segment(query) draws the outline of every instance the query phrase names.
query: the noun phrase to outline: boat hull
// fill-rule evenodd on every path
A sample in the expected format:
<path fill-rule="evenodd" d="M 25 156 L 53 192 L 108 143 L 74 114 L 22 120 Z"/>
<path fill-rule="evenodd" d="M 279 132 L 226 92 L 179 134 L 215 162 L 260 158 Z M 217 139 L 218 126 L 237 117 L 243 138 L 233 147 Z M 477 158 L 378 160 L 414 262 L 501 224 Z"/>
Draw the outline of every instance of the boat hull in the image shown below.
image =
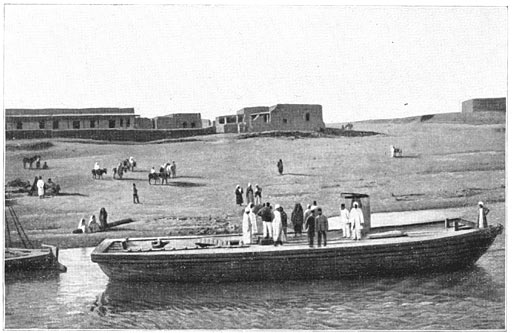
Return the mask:
<path fill-rule="evenodd" d="M 10 252 L 15 254 L 10 257 L 6 257 L 4 262 L 5 273 L 14 272 L 24 272 L 42 270 L 56 270 L 64 272 L 66 271 L 66 267 L 58 262 L 58 250 L 54 247 L 47 246 L 49 247 L 38 249 L 7 248 L 6 247 L 6 252 L 10 251 Z"/>
<path fill-rule="evenodd" d="M 502 226 L 483 228 L 449 233 L 443 236 L 430 238 L 426 237 L 416 239 L 393 241 L 366 240 L 310 249 L 307 245 L 301 246 L 277 247 L 267 246 L 265 250 L 252 250 L 253 247 L 238 250 L 226 249 L 222 251 L 199 250 L 186 252 L 120 253 L 103 252 L 110 244 L 108 239 L 99 245 L 91 255 L 92 261 L 97 263 L 109 278 L 115 280 L 186 282 L 239 281 L 313 279 L 338 279 L 361 276 L 401 275 L 414 273 L 448 271 L 460 269 L 474 264 L 487 250 L 501 230 Z"/>

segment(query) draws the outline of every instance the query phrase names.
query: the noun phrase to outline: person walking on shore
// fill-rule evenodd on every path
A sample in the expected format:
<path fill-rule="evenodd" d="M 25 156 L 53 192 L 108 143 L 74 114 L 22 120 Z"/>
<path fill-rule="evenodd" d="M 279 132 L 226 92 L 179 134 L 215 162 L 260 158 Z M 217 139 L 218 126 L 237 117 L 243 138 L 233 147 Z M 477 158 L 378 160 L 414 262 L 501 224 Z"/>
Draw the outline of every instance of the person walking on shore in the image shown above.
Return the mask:
<path fill-rule="evenodd" d="M 235 196 L 236 204 L 241 206 L 242 204 L 243 206 L 243 189 L 239 186 L 241 185 L 237 185 L 235 191 Z"/>
<path fill-rule="evenodd" d="M 45 192 L 44 187 L 45 187 L 45 183 L 41 176 L 39 176 L 39 180 L 37 182 L 38 195 L 41 200 L 44 196 Z"/>
<path fill-rule="evenodd" d="M 248 186 L 246 190 L 246 196 L 247 204 L 255 203 L 254 202 L 254 191 L 252 187 L 251 183 L 248 183 Z"/>
<path fill-rule="evenodd" d="M 108 227 L 107 222 L 108 224 L 107 219 L 108 215 L 105 208 L 103 206 L 100 210 L 99 217 L 99 221 L 100 229 L 102 230 L 106 230 Z"/>
<path fill-rule="evenodd" d="M 255 186 L 255 202 L 257 205 L 261 205 L 262 203 L 262 189 L 257 183 Z"/>
<path fill-rule="evenodd" d="M 138 204 L 140 203 L 139 200 L 138 191 L 136 187 L 136 185 L 137 184 L 133 183 L 133 202 L 134 204 Z"/>
<path fill-rule="evenodd" d="M 277 164 L 278 171 L 281 176 L 283 173 L 283 164 L 282 159 L 279 159 L 278 163 Z"/>
<path fill-rule="evenodd" d="M 479 211 L 477 222 L 478 220 L 478 228 L 487 228 L 488 226 L 486 215 L 491 211 L 486 207 L 485 207 L 483 202 L 481 200 L 478 204 L 478 213 Z"/>

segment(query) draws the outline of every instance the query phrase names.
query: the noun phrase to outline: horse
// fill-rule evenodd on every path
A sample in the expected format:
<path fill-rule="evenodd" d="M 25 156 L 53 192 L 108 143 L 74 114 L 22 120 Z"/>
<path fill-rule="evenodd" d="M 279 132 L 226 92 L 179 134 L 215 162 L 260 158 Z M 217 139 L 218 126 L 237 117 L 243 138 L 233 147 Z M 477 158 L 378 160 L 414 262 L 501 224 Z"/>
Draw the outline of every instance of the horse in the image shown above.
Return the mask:
<path fill-rule="evenodd" d="M 391 157 L 402 157 L 402 149 L 394 146 L 392 144 L 391 149 Z"/>
<path fill-rule="evenodd" d="M 122 167 L 115 167 L 112 169 L 113 175 L 114 180 L 116 175 L 117 174 L 121 180 L 124 172 L 124 167 L 120 166 Z"/>
<path fill-rule="evenodd" d="M 160 178 L 159 173 L 149 173 L 148 176 L 148 181 L 151 186 L 151 180 L 154 180 L 156 185 L 157 180 Z"/>
<path fill-rule="evenodd" d="M 24 157 L 23 160 L 23 166 L 25 170 L 26 168 L 26 164 L 29 164 L 29 168 L 32 169 L 32 164 L 37 161 L 40 160 L 41 156 L 37 155 L 34 156 L 29 158 L 28 157 Z"/>
<path fill-rule="evenodd" d="M 158 179 L 160 179 L 162 185 L 164 182 L 165 181 L 167 185 L 168 183 L 169 174 L 167 172 L 163 171 L 164 172 L 150 173 L 148 175 L 148 181 L 151 186 L 151 180 L 154 180 L 156 185 Z"/>
<path fill-rule="evenodd" d="M 130 170 L 131 171 L 133 172 L 136 165 L 136 161 L 132 159 L 133 160 L 128 159 L 128 161 L 127 159 L 128 163 L 127 165 Z"/>
<path fill-rule="evenodd" d="M 107 169 L 105 168 L 101 168 L 103 169 L 97 169 L 99 170 L 92 169 L 92 176 L 95 180 L 97 177 L 102 179 L 103 175 L 103 174 L 107 174 Z"/>

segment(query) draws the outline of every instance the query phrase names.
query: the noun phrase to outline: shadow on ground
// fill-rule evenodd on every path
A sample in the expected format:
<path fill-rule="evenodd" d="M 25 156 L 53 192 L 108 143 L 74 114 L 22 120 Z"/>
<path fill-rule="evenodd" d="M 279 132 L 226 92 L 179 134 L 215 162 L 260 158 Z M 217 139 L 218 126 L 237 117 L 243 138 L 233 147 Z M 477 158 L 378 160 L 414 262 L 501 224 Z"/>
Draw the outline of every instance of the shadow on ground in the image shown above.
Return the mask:
<path fill-rule="evenodd" d="M 89 197 L 89 195 L 78 193 L 74 193 L 60 192 L 58 196 L 76 196 Z"/>

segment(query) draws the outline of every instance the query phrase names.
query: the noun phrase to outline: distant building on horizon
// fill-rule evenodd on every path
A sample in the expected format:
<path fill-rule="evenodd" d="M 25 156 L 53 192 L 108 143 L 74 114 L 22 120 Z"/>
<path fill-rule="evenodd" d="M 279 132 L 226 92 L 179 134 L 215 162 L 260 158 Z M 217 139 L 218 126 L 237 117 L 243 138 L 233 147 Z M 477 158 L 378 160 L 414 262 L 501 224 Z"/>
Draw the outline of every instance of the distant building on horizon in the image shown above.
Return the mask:
<path fill-rule="evenodd" d="M 58 130 L 81 129 L 130 129 L 134 128 L 135 118 L 139 116 L 135 114 L 134 108 L 105 108 L 86 108 L 78 109 L 56 108 L 34 109 L 5 109 L 5 114 L 6 130 Z"/>
<path fill-rule="evenodd" d="M 164 116 L 160 116 L 153 118 L 153 129 L 171 129 L 202 128 L 202 121 L 200 113 L 176 113 Z"/>
<path fill-rule="evenodd" d="M 486 98 L 472 99 L 462 102 L 462 113 L 481 112 L 493 111 L 496 112 L 506 112 L 506 98 L 505 97 L 501 98 Z"/>
<path fill-rule="evenodd" d="M 252 107 L 247 107 L 237 111 L 235 115 L 220 116 L 215 118 L 216 133 L 237 133 L 252 132 L 275 131 L 316 131 L 325 128 L 322 112 L 322 106 L 315 104 L 279 104 L 269 107 L 264 106 Z"/>

